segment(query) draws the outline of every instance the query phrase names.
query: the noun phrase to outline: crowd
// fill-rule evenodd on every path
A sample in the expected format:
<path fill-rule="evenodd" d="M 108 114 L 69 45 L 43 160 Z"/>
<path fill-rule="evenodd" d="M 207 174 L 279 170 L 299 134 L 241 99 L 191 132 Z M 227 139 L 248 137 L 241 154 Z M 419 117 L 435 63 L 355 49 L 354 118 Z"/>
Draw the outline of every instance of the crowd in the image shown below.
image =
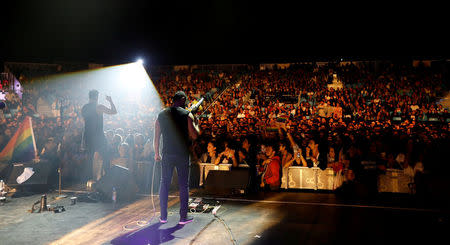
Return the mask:
<path fill-rule="evenodd" d="M 323 66 L 312 64 L 293 65 L 286 69 L 255 70 L 250 69 L 226 71 L 211 70 L 203 71 L 170 71 L 150 74 L 156 77 L 153 81 L 164 106 L 170 105 L 170 96 L 177 90 L 185 90 L 191 105 L 204 96 L 208 98 L 202 107 L 209 110 L 198 112 L 202 134 L 200 139 L 193 145 L 193 163 L 231 164 L 233 169 L 248 165 L 254 191 L 260 188 L 279 189 L 284 169 L 290 166 L 333 168 L 337 174 L 347 173 L 343 178 L 346 182 L 359 181 L 364 182 L 369 178 L 367 172 L 371 170 L 379 174 L 389 169 L 400 169 L 413 176 L 417 172 L 443 173 L 448 169 L 445 150 L 449 148 L 449 110 L 438 103 L 439 99 L 448 89 L 442 72 L 431 67 L 389 64 L 375 68 L 369 64 L 357 64 L 340 65 L 331 63 Z M 6 107 L 0 115 L 0 150 L 4 147 L 24 117 L 32 115 L 37 147 L 41 157 L 50 159 L 62 168 L 64 176 L 75 181 L 80 178 L 85 160 L 81 144 L 83 121 L 80 115 L 80 107 L 87 102 L 87 93 L 78 83 L 47 83 L 46 76 L 33 80 L 32 75 L 16 74 L 23 86 L 22 100 L 11 93 L 6 101 Z M 139 174 L 137 162 L 152 161 L 152 145 L 154 120 L 161 107 L 155 104 L 121 101 L 117 116 L 105 118 L 105 133 L 114 163 L 129 167 L 135 174 Z M 37 108 L 39 99 L 45 99 L 54 111 L 54 117 L 39 115 Z M 343 83 L 343 89 L 328 88 L 334 75 Z"/>

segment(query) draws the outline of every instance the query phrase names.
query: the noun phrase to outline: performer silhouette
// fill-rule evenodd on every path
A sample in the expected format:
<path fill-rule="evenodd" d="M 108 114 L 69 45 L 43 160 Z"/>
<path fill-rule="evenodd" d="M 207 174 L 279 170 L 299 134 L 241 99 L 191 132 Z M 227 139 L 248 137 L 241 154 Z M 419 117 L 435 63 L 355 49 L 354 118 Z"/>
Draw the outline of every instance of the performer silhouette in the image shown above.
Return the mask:
<path fill-rule="evenodd" d="M 89 103 L 84 105 L 82 108 L 82 115 L 84 119 L 85 123 L 84 136 L 84 142 L 88 155 L 88 159 L 84 177 L 86 181 L 93 179 L 93 160 L 95 152 L 99 152 L 102 157 L 103 161 L 103 166 L 102 168 L 106 173 L 109 169 L 109 159 L 108 155 L 106 151 L 106 139 L 104 134 L 103 125 L 103 114 L 108 114 L 113 115 L 117 113 L 116 108 L 110 96 L 106 96 L 106 100 L 110 103 L 110 109 L 103 105 L 98 104 L 98 96 L 99 92 L 96 90 L 90 90 L 89 93 Z"/>
<path fill-rule="evenodd" d="M 154 147 L 155 151 L 155 161 L 162 161 L 162 167 L 160 190 L 160 208 L 161 210 L 160 223 L 167 223 L 167 216 L 168 194 L 174 168 L 178 169 L 177 170 L 179 186 L 180 204 L 180 219 L 179 224 L 183 225 L 192 222 L 193 218 L 187 216 L 188 210 L 189 186 L 189 175 L 190 157 L 189 148 L 191 141 L 196 139 L 200 133 L 197 122 L 192 113 L 185 109 L 186 103 L 186 94 L 182 91 L 177 91 L 173 97 L 173 102 L 172 106 L 161 111 L 155 123 Z M 163 140 L 162 159 L 160 155 L 160 140 L 161 134 Z"/>

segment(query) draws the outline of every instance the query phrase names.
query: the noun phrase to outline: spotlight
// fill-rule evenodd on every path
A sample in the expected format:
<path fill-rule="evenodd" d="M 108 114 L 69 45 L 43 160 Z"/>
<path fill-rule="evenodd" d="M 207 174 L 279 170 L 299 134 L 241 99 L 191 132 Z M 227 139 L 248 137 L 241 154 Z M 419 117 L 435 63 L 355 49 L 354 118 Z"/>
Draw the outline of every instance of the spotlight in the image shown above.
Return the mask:
<path fill-rule="evenodd" d="M 143 60 L 141 59 L 139 59 L 135 62 L 138 64 L 142 65 L 143 64 Z"/>

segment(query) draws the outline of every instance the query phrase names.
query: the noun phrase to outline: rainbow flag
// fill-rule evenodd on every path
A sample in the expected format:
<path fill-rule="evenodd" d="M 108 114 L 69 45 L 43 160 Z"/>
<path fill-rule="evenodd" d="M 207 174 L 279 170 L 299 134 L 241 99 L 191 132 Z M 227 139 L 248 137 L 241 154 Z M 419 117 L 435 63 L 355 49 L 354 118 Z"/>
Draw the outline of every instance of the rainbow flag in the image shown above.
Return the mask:
<path fill-rule="evenodd" d="M 285 122 L 288 118 L 289 120 L 289 115 L 280 115 L 282 116 L 277 117 L 277 122 Z"/>
<path fill-rule="evenodd" d="M 278 132 L 278 127 L 271 126 L 267 126 L 266 129 L 266 131 L 271 132 Z"/>
<path fill-rule="evenodd" d="M 27 116 L 6 146 L 0 153 L 0 162 L 24 162 L 32 160 L 37 158 L 37 153 L 34 135 L 32 125 L 31 117 Z"/>

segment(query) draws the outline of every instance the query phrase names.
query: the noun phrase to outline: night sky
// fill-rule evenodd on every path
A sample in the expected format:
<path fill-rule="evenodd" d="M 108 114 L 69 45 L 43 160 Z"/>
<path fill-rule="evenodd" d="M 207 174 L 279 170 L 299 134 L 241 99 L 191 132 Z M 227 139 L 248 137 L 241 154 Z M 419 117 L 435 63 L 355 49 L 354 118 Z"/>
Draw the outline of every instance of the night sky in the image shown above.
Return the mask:
<path fill-rule="evenodd" d="M 157 65 L 172 64 L 197 64 L 286 62 L 344 57 L 355 59 L 393 57 L 447 57 L 449 40 L 447 36 L 445 6 L 430 6 L 423 3 L 408 2 L 408 6 L 393 6 L 392 3 L 379 1 L 354 3 L 316 1 L 312 4 L 302 4 L 309 1 L 274 1 L 270 2 L 221 0 L 201 1 L 192 0 L 178 1 L 123 1 L 40 0 L 36 1 L 10 1 L 2 4 L 0 16 L 0 61 L 43 62 L 89 62 L 109 64 L 127 63 L 141 57 L 148 63 Z"/>

